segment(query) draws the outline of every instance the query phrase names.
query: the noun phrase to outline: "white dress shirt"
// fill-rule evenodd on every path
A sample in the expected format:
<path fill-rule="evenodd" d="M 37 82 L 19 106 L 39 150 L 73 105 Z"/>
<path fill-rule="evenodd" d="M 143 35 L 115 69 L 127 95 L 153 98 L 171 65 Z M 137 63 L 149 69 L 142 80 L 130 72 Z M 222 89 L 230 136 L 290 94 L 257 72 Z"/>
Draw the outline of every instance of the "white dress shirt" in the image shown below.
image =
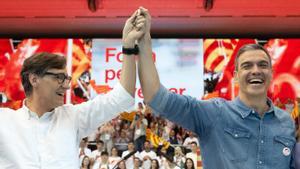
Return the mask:
<path fill-rule="evenodd" d="M 129 169 L 134 168 L 134 157 L 140 158 L 139 157 L 139 153 L 138 150 L 135 154 L 128 158 L 125 162 L 126 168 Z M 124 158 L 124 157 L 128 155 L 128 154 L 132 152 L 128 150 L 127 150 L 123 152 L 121 157 L 122 157 L 123 160 Z"/>
<path fill-rule="evenodd" d="M 151 161 L 152 159 L 156 159 L 157 157 L 156 153 L 155 152 L 151 150 L 148 152 L 147 153 L 144 149 L 139 155 L 140 156 L 140 160 L 144 163 L 142 163 L 142 168 L 147 169 L 151 168 Z M 150 157 L 150 159 L 144 160 L 144 156 L 145 157 L 148 156 Z"/>
<path fill-rule="evenodd" d="M 85 147 L 83 151 L 83 154 L 80 155 L 83 156 L 85 155 L 89 157 L 92 157 L 92 152 L 89 148 Z M 81 150 L 82 151 L 80 147 L 78 153 L 79 151 L 79 156 L 81 152 L 82 154 Z"/>
<path fill-rule="evenodd" d="M 100 159 L 102 151 L 100 151 L 97 149 L 93 151 L 92 150 L 91 157 L 92 158 L 95 160 Z"/>
<path fill-rule="evenodd" d="M 51 112 L 48 112 L 39 118 L 36 113 L 32 112 L 23 104 L 23 107 L 15 111 L 7 108 L 0 108 L 0 169 L 78 169 L 79 160 L 78 155 L 78 151 L 80 140 L 93 132 L 101 125 L 115 117 L 121 112 L 133 109 L 134 103 L 134 98 L 118 83 L 112 91 L 105 95 L 100 95 L 90 101 L 76 105 L 65 105 L 58 107 Z"/>

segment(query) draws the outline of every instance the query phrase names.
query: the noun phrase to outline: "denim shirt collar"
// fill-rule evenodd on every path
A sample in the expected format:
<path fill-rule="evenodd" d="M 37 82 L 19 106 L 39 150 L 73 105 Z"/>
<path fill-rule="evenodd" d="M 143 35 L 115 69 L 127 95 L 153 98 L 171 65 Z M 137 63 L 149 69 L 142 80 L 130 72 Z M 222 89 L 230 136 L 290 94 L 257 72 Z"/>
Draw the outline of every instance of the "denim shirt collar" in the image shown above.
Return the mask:
<path fill-rule="evenodd" d="M 233 103 L 237 106 L 235 107 L 239 110 L 238 111 L 242 117 L 243 118 L 247 117 L 248 116 L 252 113 L 255 113 L 255 111 L 249 107 L 244 104 L 239 97 L 236 97 L 233 101 Z M 275 115 L 278 116 L 278 112 L 274 111 L 274 106 L 271 99 L 269 98 L 267 98 L 267 104 L 268 104 L 270 108 L 269 109 L 266 113 L 270 113 L 274 112 Z"/>

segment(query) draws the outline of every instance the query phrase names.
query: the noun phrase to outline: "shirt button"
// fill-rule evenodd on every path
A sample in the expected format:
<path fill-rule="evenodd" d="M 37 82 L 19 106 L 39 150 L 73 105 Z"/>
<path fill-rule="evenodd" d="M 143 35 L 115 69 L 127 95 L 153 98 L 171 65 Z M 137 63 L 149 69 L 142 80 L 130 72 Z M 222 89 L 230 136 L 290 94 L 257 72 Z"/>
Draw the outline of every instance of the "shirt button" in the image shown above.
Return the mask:
<path fill-rule="evenodd" d="M 262 164 L 262 161 L 259 161 L 259 164 Z"/>
<path fill-rule="evenodd" d="M 238 134 L 236 134 L 233 136 L 238 137 Z"/>
<path fill-rule="evenodd" d="M 262 145 L 264 142 L 262 139 L 261 141 Z"/>

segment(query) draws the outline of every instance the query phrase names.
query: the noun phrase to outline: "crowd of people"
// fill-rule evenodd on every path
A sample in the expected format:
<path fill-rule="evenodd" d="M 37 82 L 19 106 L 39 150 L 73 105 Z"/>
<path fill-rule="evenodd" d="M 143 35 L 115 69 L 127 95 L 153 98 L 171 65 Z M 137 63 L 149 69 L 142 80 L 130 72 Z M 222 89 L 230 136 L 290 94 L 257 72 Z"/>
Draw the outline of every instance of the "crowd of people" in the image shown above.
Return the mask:
<path fill-rule="evenodd" d="M 185 168 L 191 164 L 193 165 L 187 168 L 196 168 L 199 145 L 199 141 L 195 134 L 163 118 L 153 116 L 150 107 L 140 102 L 135 112 L 134 110 L 135 115 L 132 121 L 124 119 L 120 116 L 105 124 L 99 127 L 97 131 L 88 137 L 81 140 L 79 151 L 80 165 L 82 169 L 100 169 L 125 168 L 130 169 L 134 168 L 153 169 Z M 153 146 L 151 142 L 146 139 L 146 130 L 151 130 L 152 133 L 171 143 L 171 145 L 167 148 L 161 146 L 157 147 Z M 131 153 L 130 157 L 125 157 L 129 154 Z"/>

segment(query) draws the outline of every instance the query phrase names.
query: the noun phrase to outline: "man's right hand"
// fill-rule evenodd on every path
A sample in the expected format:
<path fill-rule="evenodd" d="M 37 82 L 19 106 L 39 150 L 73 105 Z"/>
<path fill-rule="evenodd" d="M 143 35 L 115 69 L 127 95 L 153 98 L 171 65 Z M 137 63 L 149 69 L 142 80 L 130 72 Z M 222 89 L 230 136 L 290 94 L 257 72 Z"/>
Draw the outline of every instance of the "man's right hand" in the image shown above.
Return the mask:
<path fill-rule="evenodd" d="M 150 33 L 151 25 L 151 16 L 148 10 L 142 7 L 140 7 L 140 12 L 143 17 L 144 15 L 144 17 L 146 21 L 145 20 L 144 32 L 145 32 L 141 38 L 139 42 L 139 46 L 140 48 L 147 47 L 151 47 L 151 45 L 147 44 L 144 43 L 151 43 L 151 37 Z"/>
<path fill-rule="evenodd" d="M 145 9 L 140 7 L 140 8 L 133 13 L 129 19 L 127 19 L 126 23 L 123 29 L 123 37 L 122 39 L 123 43 L 123 47 L 128 48 L 133 48 L 135 44 L 135 42 L 140 40 L 140 38 L 144 35 L 145 31 L 146 18 L 145 17 L 142 13 L 142 9 Z"/>

